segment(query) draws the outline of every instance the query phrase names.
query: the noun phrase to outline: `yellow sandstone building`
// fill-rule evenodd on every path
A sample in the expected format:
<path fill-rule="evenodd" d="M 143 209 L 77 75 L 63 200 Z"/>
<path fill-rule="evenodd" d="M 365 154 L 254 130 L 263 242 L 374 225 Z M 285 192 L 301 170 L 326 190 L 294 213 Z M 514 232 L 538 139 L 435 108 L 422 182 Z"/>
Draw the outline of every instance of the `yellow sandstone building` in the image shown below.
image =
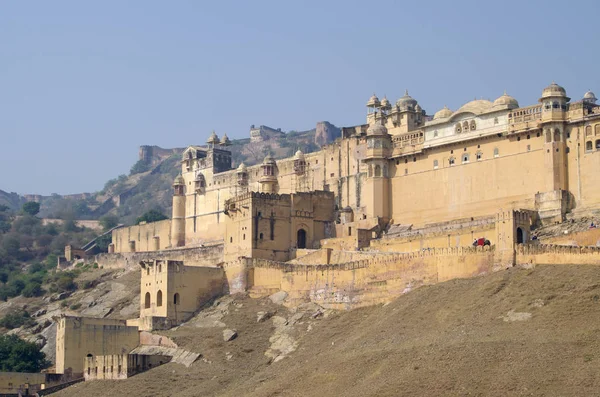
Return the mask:
<path fill-rule="evenodd" d="M 174 180 L 172 219 L 113 230 L 109 253 L 96 256 L 96 262 L 105 267 L 139 267 L 141 274 L 140 318 L 121 324 L 94 324 L 95 340 L 117 341 L 108 347 L 85 346 L 67 329 L 71 320 L 61 320 L 57 345 L 57 368 L 79 371 L 97 361 L 123 363 L 132 347 L 131 325 L 140 330 L 166 329 L 188 320 L 201 307 L 219 294 L 246 292 L 255 297 L 286 291 L 288 304 L 311 301 L 326 307 L 345 309 L 384 302 L 421 285 L 483 274 L 515 265 L 600 263 L 600 249 L 528 244 L 534 226 L 561 222 L 567 213 L 600 206 L 600 186 L 597 168 L 600 163 L 600 109 L 592 92 L 586 92 L 581 100 L 571 101 L 564 88 L 554 83 L 543 89 L 538 104 L 521 107 L 516 99 L 505 93 L 493 101 L 474 100 L 453 111 L 445 107 L 431 116 L 407 93 L 393 104 L 374 95 L 367 102 L 366 124 L 342 129 L 342 138 L 312 154 L 298 152 L 291 158 L 276 160 L 268 156 L 259 166 L 233 165 L 227 135 L 220 138 L 213 132 L 206 147 L 190 146 L 183 152 L 180 175 Z M 120 378 L 124 372 L 100 374 L 104 378 Z M 255 130 L 253 138 L 263 136 Z"/>
<path fill-rule="evenodd" d="M 299 151 L 291 158 L 276 160 L 268 155 L 259 166 L 232 165 L 229 138 L 212 133 L 206 147 L 190 146 L 183 152 L 180 175 L 174 180 L 173 213 L 170 220 L 114 230 L 106 265 L 120 266 L 114 257 L 142 265 L 142 326 L 150 329 L 167 320 L 166 326 L 186 320 L 201 303 L 218 293 L 220 279 L 229 291 L 272 292 L 282 288 L 279 274 L 294 266 L 341 265 L 357 262 L 370 269 L 367 274 L 377 273 L 373 264 L 389 256 L 445 250 L 452 255 L 482 237 L 489 241 L 493 254 L 488 264 L 496 269 L 516 264 L 516 245 L 529 242 L 531 226 L 563 221 L 566 213 L 600 205 L 600 189 L 595 168 L 600 160 L 600 107 L 593 92 L 587 92 L 580 101 L 571 101 L 564 88 L 554 83 L 543 89 L 538 104 L 521 107 L 516 99 L 504 93 L 494 101 L 472 100 L 454 111 L 445 107 L 431 116 L 407 93 L 393 104 L 374 95 L 367 102 L 366 124 L 342 129 L 342 138 L 314 153 L 306 154 Z M 223 269 L 224 274 L 186 270 L 202 289 L 174 288 L 179 272 L 192 267 Z M 481 260 L 476 258 L 472 268 L 446 272 L 444 279 L 481 273 Z M 143 281 L 156 275 L 156 268 L 165 267 L 160 283 Z M 177 312 L 176 300 L 185 293 L 186 307 Z M 267 276 L 269 287 L 261 286 Z M 313 293 L 316 286 L 304 286 Z M 177 266 L 168 261 L 182 261 Z M 262 268 L 278 269 L 265 272 Z"/>

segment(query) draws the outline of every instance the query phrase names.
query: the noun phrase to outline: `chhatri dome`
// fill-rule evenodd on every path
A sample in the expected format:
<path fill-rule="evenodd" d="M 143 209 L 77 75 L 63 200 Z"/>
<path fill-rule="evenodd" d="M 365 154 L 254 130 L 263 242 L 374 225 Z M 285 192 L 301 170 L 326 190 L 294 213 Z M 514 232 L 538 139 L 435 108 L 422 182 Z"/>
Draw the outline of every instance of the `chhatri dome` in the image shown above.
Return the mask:
<path fill-rule="evenodd" d="M 542 96 L 542 100 L 543 98 L 554 97 L 566 97 L 566 90 L 561 86 L 560 86 L 554 82 L 552 82 L 549 86 L 543 89 Z"/>
<path fill-rule="evenodd" d="M 219 143 L 219 139 L 217 135 L 214 130 L 213 130 L 210 136 L 207 141 L 207 143 L 212 144 L 217 144 Z"/>
<path fill-rule="evenodd" d="M 373 124 L 369 126 L 366 132 L 368 137 L 369 136 L 381 135 L 385 135 L 388 133 L 387 128 L 380 122 L 378 121 Z"/>
<path fill-rule="evenodd" d="M 180 174 L 175 177 L 173 185 L 175 186 L 178 185 L 185 185 L 185 181 L 181 174 Z"/>
<path fill-rule="evenodd" d="M 245 164 L 242 162 L 241 162 L 237 169 L 238 172 L 245 172 L 247 168 Z"/>
<path fill-rule="evenodd" d="M 294 159 L 299 160 L 303 160 L 305 158 L 304 153 L 300 150 L 298 150 L 295 154 Z"/>
<path fill-rule="evenodd" d="M 597 99 L 594 93 L 590 90 L 588 90 L 584 95 L 583 100 L 584 102 L 591 103 L 596 103 Z"/>
<path fill-rule="evenodd" d="M 381 107 L 385 108 L 383 109 L 387 109 L 391 108 L 391 104 L 385 95 L 384 97 L 381 101 Z"/>
<path fill-rule="evenodd" d="M 496 107 L 502 107 L 506 106 L 509 109 L 514 109 L 519 107 L 518 101 L 513 97 L 509 95 L 505 91 L 503 95 L 498 98 L 493 102 L 493 106 Z"/>
<path fill-rule="evenodd" d="M 379 107 L 381 104 L 378 98 L 375 94 L 373 94 L 367 103 L 367 107 Z"/>
<path fill-rule="evenodd" d="M 417 104 L 417 100 L 416 100 L 409 95 L 408 90 L 406 90 L 404 96 L 400 98 L 396 101 L 396 106 L 400 107 L 398 108 L 404 109 L 410 107 L 415 107 Z"/>
<path fill-rule="evenodd" d="M 434 114 L 433 118 L 434 120 L 439 119 L 447 118 L 451 116 L 453 113 L 445 104 L 444 107 L 440 110 Z"/>

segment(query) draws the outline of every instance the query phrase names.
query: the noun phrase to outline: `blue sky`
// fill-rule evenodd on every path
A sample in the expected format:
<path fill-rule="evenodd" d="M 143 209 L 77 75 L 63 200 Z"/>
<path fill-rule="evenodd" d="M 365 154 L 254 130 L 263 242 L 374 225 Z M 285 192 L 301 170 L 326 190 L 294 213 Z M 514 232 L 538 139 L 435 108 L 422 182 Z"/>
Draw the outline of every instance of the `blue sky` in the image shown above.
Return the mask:
<path fill-rule="evenodd" d="M 376 1 L 110 1 L 92 2 L 55 0 L 42 2 L 0 1 L 0 189 L 20 193 L 61 194 L 100 190 L 107 180 L 127 172 L 137 158 L 138 146 L 145 144 L 173 147 L 204 143 L 212 130 L 235 138 L 248 137 L 250 124 L 263 124 L 288 130 L 313 128 L 317 121 L 327 120 L 341 127 L 365 122 L 366 101 L 373 92 L 395 101 L 407 89 L 431 115 L 445 104 L 454 109 L 474 98 L 494 99 L 506 90 L 524 105 L 535 103 L 543 88 L 555 79 L 574 100 L 580 98 L 588 88 L 600 92 L 597 18 L 600 13 L 600 2 L 530 1 Z"/>

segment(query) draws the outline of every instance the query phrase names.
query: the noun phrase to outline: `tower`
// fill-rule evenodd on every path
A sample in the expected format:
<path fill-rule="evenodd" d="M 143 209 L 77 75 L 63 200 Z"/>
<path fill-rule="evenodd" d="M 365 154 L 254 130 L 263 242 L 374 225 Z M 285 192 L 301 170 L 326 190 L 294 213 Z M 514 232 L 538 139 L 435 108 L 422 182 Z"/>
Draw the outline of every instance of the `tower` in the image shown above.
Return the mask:
<path fill-rule="evenodd" d="M 185 186 L 185 181 L 181 174 L 175 178 L 173 185 L 174 190 L 173 199 L 171 234 L 171 247 L 180 247 L 185 245 L 185 209 L 186 205 Z"/>
<path fill-rule="evenodd" d="M 277 166 L 275 161 L 269 154 L 264 160 L 261 166 L 262 170 L 262 175 L 259 180 L 260 188 L 260 192 L 271 193 L 278 193 L 278 183 L 276 174 L 277 170 Z"/>
<path fill-rule="evenodd" d="M 366 205 L 369 217 L 377 217 L 386 220 L 390 220 L 390 191 L 389 182 L 388 159 L 391 154 L 392 146 L 391 140 L 386 127 L 384 126 L 385 120 L 382 118 L 373 124 L 371 124 L 367 130 L 367 151 L 364 161 L 367 165 L 368 171 L 366 185 Z"/>
<path fill-rule="evenodd" d="M 539 101 L 542 105 L 542 114 L 541 127 L 544 139 L 544 161 L 546 170 L 545 191 L 536 195 L 536 208 L 540 213 L 540 220 L 561 221 L 566 211 L 566 190 L 568 189 L 566 144 L 567 138 L 566 124 L 568 103 L 570 99 L 566 94 L 565 89 L 554 82 L 545 88 Z"/>

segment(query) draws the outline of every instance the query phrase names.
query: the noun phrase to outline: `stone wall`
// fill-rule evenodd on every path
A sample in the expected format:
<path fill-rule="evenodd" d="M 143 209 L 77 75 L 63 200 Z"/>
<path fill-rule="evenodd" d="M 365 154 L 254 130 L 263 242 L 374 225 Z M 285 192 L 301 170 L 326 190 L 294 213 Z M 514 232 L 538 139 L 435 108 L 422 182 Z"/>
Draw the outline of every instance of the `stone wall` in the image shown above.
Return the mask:
<path fill-rule="evenodd" d="M 86 381 L 95 380 L 110 380 L 125 379 L 138 373 L 143 372 L 157 366 L 170 362 L 171 356 L 155 355 L 125 354 L 110 355 L 90 357 L 85 357 L 84 370 L 84 377 Z"/>
<path fill-rule="evenodd" d="M 580 247 L 553 245 L 536 244 L 530 244 L 526 245 L 518 245 L 516 249 L 516 265 L 531 266 L 547 264 L 558 265 L 600 265 L 600 247 Z"/>
<path fill-rule="evenodd" d="M 94 261 L 105 268 L 121 268 L 126 269 L 137 268 L 140 261 L 163 260 L 170 260 L 183 261 L 186 266 L 214 267 L 223 262 L 223 244 L 216 244 L 214 245 L 201 247 L 172 249 L 152 252 L 105 253 L 96 255 Z"/>
<path fill-rule="evenodd" d="M 266 260 L 246 259 L 251 276 L 248 283 L 252 297 L 263 296 L 281 290 L 288 292 L 290 304 L 310 300 L 326 307 L 341 309 L 348 309 L 376 304 L 388 301 L 421 285 L 433 284 L 456 278 L 472 277 L 494 271 L 494 247 L 469 247 L 467 248 L 448 248 L 428 250 L 417 252 L 374 256 L 373 258 L 338 264 L 324 265 L 294 265 Z"/>
<path fill-rule="evenodd" d="M 125 227 L 119 228 L 112 231 L 112 244 L 114 244 L 114 253 L 155 251 L 169 248 L 171 244 L 171 219 L 166 220 Z"/>

